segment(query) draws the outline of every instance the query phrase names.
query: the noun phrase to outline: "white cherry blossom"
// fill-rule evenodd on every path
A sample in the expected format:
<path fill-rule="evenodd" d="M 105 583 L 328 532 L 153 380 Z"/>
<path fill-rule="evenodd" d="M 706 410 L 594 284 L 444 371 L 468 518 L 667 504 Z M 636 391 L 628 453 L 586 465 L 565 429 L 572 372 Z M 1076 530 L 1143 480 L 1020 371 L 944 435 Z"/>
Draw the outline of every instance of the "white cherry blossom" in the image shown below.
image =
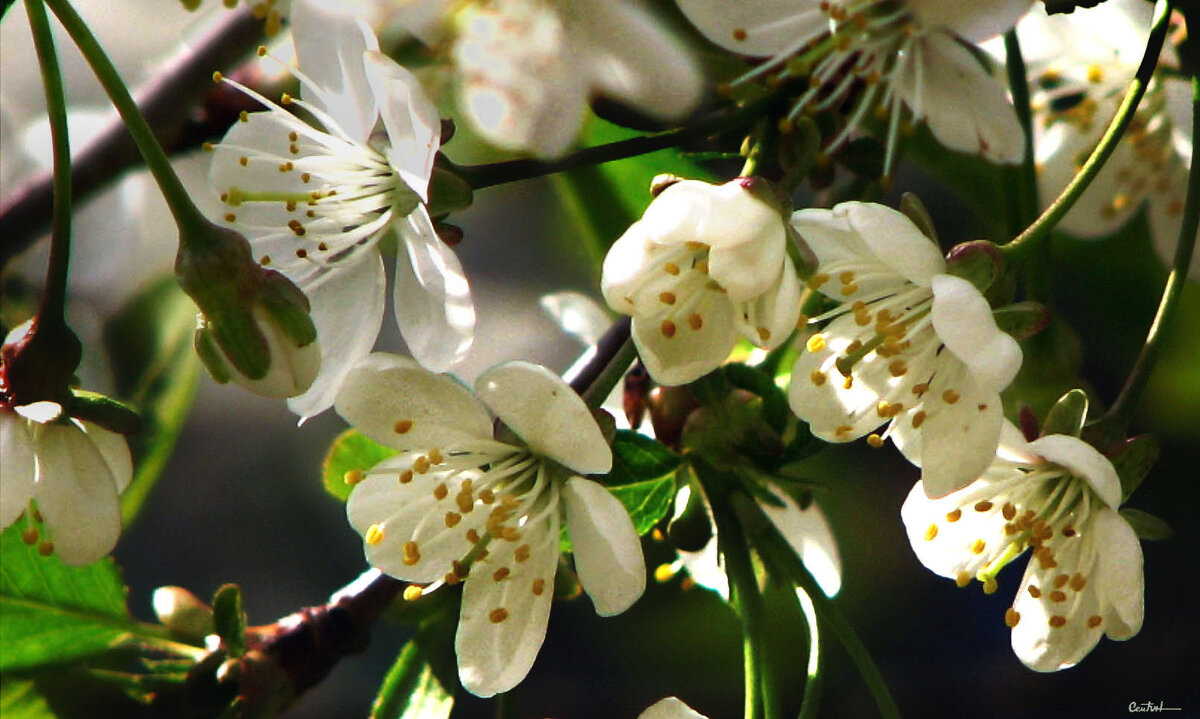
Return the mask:
<path fill-rule="evenodd" d="M 465 582 L 456 646 L 462 685 L 477 696 L 488 696 L 511 689 L 527 675 L 544 638 L 559 558 L 560 524 L 566 523 L 580 580 L 600 616 L 621 614 L 643 593 L 646 579 L 642 551 L 632 520 L 621 503 L 600 484 L 577 475 L 608 473 L 612 463 L 611 450 L 586 405 L 568 385 L 544 368 L 524 362 L 507 363 L 488 370 L 477 381 L 475 395 L 448 376 L 434 374 L 403 358 L 375 353 L 348 374 L 337 399 L 336 410 L 364 434 L 402 452 L 366 471 L 347 502 L 348 521 L 363 535 L 368 561 L 389 575 L 418 584 Z M 489 408 L 505 426 L 495 439 Z"/>
<path fill-rule="evenodd" d="M 1046 206 L 1058 196 L 1087 159 L 1114 116 L 1144 54 L 1153 5 L 1135 0 L 1110 0 L 1097 7 L 1055 16 L 1032 13 L 1017 26 L 1029 71 L 1041 202 Z M 1058 226 L 1062 230 L 1081 237 L 1101 237 L 1119 230 L 1145 205 L 1155 248 L 1168 264 L 1172 257 L 1183 213 L 1192 142 L 1189 88 L 1185 80 L 1156 72 L 1128 129 L 1104 167 Z M 1164 50 L 1162 61 L 1165 66 L 1178 65 L 1170 47 Z M 1200 258 L 1193 258 L 1189 275 L 1200 278 Z"/>
<path fill-rule="evenodd" d="M 900 107 L 906 107 L 916 121 L 924 121 L 937 139 L 951 149 L 978 154 L 996 162 L 1013 163 L 1021 159 L 1024 141 L 1005 87 L 988 73 L 968 49 L 971 44 L 1005 32 L 1032 6 L 1030 0 L 993 0 L 989 2 L 963 2 L 959 0 L 754 0 L 676 0 L 682 11 L 709 40 L 734 53 L 769 59 L 734 82 L 741 83 L 772 73 L 781 80 L 794 75 L 809 77 L 809 89 L 798 98 L 788 116 L 793 119 L 806 111 L 818 111 L 843 105 L 860 86 L 864 88 L 853 98 L 843 130 L 829 143 L 833 148 L 843 143 L 871 112 L 886 118 L 888 156 L 884 166 L 890 171 L 901 120 Z"/>
<path fill-rule="evenodd" d="M 0 529 L 6 529 L 35 503 L 37 512 L 30 515 L 43 522 L 43 538 L 38 551 L 56 554 L 65 563 L 75 565 L 89 564 L 108 554 L 116 544 L 121 530 L 119 495 L 132 479 L 132 465 L 127 443 L 123 436 L 87 421 L 65 416 L 60 405 L 48 400 L 21 406 L 0 405 L 0 451 L 4 464 L 0 479 Z M 32 542 L 38 540 L 34 519 L 27 531 Z"/>
<path fill-rule="evenodd" d="M 653 379 L 664 385 L 683 385 L 715 369 L 727 358 L 740 336 L 765 349 L 775 348 L 792 334 L 799 316 L 800 282 L 787 251 L 788 237 L 786 223 L 765 182 L 754 178 L 739 178 L 719 186 L 685 179 L 668 187 L 655 198 L 642 217 L 614 243 L 604 261 L 600 288 L 612 309 L 632 316 L 632 335 L 642 360 Z"/>
<path fill-rule="evenodd" d="M 793 369 L 788 400 L 794 412 L 809 425 L 815 435 L 829 442 L 846 442 L 862 437 L 886 421 L 889 429 L 868 439 L 878 447 L 888 435 L 909 455 L 922 459 L 924 487 L 935 497 L 962 487 L 983 472 L 994 457 L 1003 416 L 999 392 L 1014 378 L 1023 358 L 1017 342 L 998 328 L 987 300 L 970 282 L 947 273 L 947 263 L 936 246 L 902 213 L 874 203 L 846 202 L 830 210 L 806 209 L 793 214 L 792 225 L 818 258 L 817 272 L 807 286 L 842 304 L 813 321 L 833 320 L 809 338 Z"/>
<path fill-rule="evenodd" d="M 684 702 L 675 697 L 667 697 L 652 705 L 639 715 L 638 719 L 706 719 L 706 717 L 692 709 Z"/>
<path fill-rule="evenodd" d="M 306 393 L 288 402 L 293 411 L 305 418 L 331 407 L 338 384 L 349 368 L 371 350 L 383 321 L 386 287 L 379 242 L 391 232 L 399 238 L 392 307 L 412 356 L 431 369 L 444 370 L 464 355 L 472 340 L 475 318 L 470 292 L 457 256 L 439 239 L 424 203 L 440 136 L 438 113 L 412 74 L 379 52 L 377 40 L 359 19 L 306 2 L 296 2 L 290 14 L 304 100 L 285 96 L 282 105 L 299 107 L 317 121 L 312 123 L 233 81 L 224 79 L 261 103 L 268 111 L 244 114 L 215 149 L 210 179 L 227 207 L 224 220 L 247 235 L 260 263 L 283 273 L 308 295 L 321 347 L 321 372 Z"/>
<path fill-rule="evenodd" d="M 1049 434 L 1027 444 L 1013 425 L 1005 424 L 1005 438 L 993 463 L 971 485 L 938 499 L 930 499 L 920 482 L 911 490 L 901 513 L 913 551 L 924 566 L 964 587 L 974 578 L 982 582 L 986 593 L 997 590 L 995 575 L 1029 548 L 1031 556 L 1014 602 L 1003 619 L 1012 630 L 1012 648 L 1022 663 L 1038 671 L 1055 671 L 1073 666 L 1091 651 L 1103 633 L 1116 640 L 1129 639 L 1140 630 L 1144 614 L 1141 546 L 1130 524 L 1117 513 L 1122 488 L 1110 460 L 1076 437 Z"/>
<path fill-rule="evenodd" d="M 570 149 L 585 117 L 591 95 L 604 95 L 629 104 L 657 118 L 673 122 L 684 118 L 701 98 L 702 76 L 688 50 L 650 13 L 640 5 L 622 0 L 497 0 L 463 4 L 440 0 L 416 0 L 395 13 L 394 20 L 430 44 L 449 31 L 461 106 L 477 131 L 488 141 L 502 148 L 526 151 L 541 157 L 558 157 Z M 454 27 L 438 27 L 438 18 L 456 5 Z"/>

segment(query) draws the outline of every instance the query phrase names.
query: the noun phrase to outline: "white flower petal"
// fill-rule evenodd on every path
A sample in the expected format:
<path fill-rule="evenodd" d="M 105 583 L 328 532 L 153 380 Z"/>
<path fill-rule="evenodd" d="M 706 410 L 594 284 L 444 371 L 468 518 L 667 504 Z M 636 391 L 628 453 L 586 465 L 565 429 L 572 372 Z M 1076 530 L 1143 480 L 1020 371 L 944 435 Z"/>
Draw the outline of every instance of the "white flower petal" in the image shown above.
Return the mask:
<path fill-rule="evenodd" d="M 1078 438 L 1066 435 L 1048 435 L 1039 438 L 1028 444 L 1027 450 L 1065 468 L 1073 475 L 1085 481 L 1105 504 L 1114 509 L 1121 504 L 1121 487 L 1119 478 L 1110 460 L 1089 444 Z"/>
<path fill-rule="evenodd" d="M 390 58 L 377 52 L 370 52 L 365 57 L 366 76 L 375 97 L 381 98 L 380 114 L 390 142 L 387 154 L 390 163 L 404 181 L 424 202 L 428 202 L 428 186 L 436 153 L 440 144 L 440 121 L 437 110 L 414 75 Z"/>
<path fill-rule="evenodd" d="M 332 406 L 342 380 L 356 362 L 369 354 L 381 327 L 384 310 L 386 280 L 382 260 L 377 252 L 372 251 L 355 258 L 349 258 L 315 284 L 304 288 L 311 307 L 310 315 L 316 327 L 321 354 L 319 373 L 305 393 L 288 400 L 289 409 L 304 419 L 320 413 Z"/>
<path fill-rule="evenodd" d="M 528 674 L 545 636 L 558 561 L 559 520 L 557 511 L 551 511 L 544 519 L 524 528 L 523 543 L 495 539 L 488 547 L 489 555 L 474 564 L 465 583 L 461 612 L 455 645 L 460 679 L 465 689 L 478 696 L 487 697 L 512 689 Z M 516 551 L 519 546 L 528 546 L 529 556 L 523 561 L 517 561 Z"/>
<path fill-rule="evenodd" d="M 990 305 L 979 290 L 966 280 L 950 275 L 940 274 L 933 277 L 932 286 L 934 297 L 931 313 L 933 325 L 939 337 L 950 351 L 966 364 L 975 380 L 984 388 L 997 392 L 1007 387 L 1019 370 L 1022 362 L 1022 353 L 1017 341 L 997 327 Z"/>
<path fill-rule="evenodd" d="M 873 253 L 863 240 L 851 227 L 844 211 L 836 212 L 822 208 L 806 208 L 794 212 L 789 222 L 800 238 L 814 253 L 820 265 L 828 265 L 835 262 L 857 259 Z"/>
<path fill-rule="evenodd" d="M 378 50 L 378 41 L 363 21 L 349 14 L 323 7 L 318 3 L 301 1 L 295 3 L 289 20 L 300 67 L 313 84 L 304 84 L 304 99 L 329 113 L 352 139 L 363 144 L 369 137 L 378 115 L 378 101 L 368 81 L 364 65 L 364 53 Z"/>
<path fill-rule="evenodd" d="M 922 287 L 928 287 L 934 275 L 945 271 L 946 263 L 938 247 L 904 214 L 884 205 L 864 202 L 846 202 L 837 206 L 833 212 L 843 214 L 852 230 L 856 233 L 879 260 L 911 282 Z"/>
<path fill-rule="evenodd" d="M 51 533 L 56 554 L 67 564 L 80 565 L 91 563 L 109 553 L 116 544 L 121 528 L 119 501 L 116 483 L 101 454 L 83 432 L 73 424 L 52 423 L 44 426 L 37 441 L 38 483 L 36 494 L 39 508 Z"/>
<path fill-rule="evenodd" d="M 611 451 L 590 411 L 579 395 L 558 376 L 541 366 L 525 362 L 509 362 L 491 368 L 483 373 L 476 382 L 476 392 L 480 399 L 535 452 L 583 474 L 602 474 L 610 471 L 612 462 Z"/>
<path fill-rule="evenodd" d="M 592 298 L 579 292 L 563 291 L 543 295 L 539 301 L 539 306 L 548 313 L 562 330 L 586 345 L 595 345 L 612 323 L 611 316 Z"/>
<path fill-rule="evenodd" d="M 405 250 L 397 258 L 393 299 L 395 312 L 401 332 L 412 355 L 423 365 L 435 371 L 444 371 L 463 358 L 473 342 L 476 316 L 469 286 L 457 256 L 437 235 L 425 206 L 419 206 L 402 221 L 400 232 Z"/>
<path fill-rule="evenodd" d="M 814 501 L 807 509 L 802 509 L 786 491 L 778 490 L 772 493 L 783 503 L 782 507 L 759 501 L 761 508 L 779 530 L 826 595 L 833 598 L 841 588 L 841 562 L 835 538 L 823 513 Z"/>
<path fill-rule="evenodd" d="M 669 120 L 683 119 L 701 99 L 703 77 L 687 49 L 651 15 L 638 5 L 610 0 L 575 0 L 580 6 L 577 22 L 586 22 L 586 27 L 577 28 L 576 35 L 585 35 L 594 55 L 589 64 L 594 83 L 603 93 L 636 106 L 657 117 Z"/>
<path fill-rule="evenodd" d="M 693 710 L 685 703 L 675 697 L 667 697 L 652 705 L 639 715 L 638 719 L 706 719 L 706 717 Z"/>
<path fill-rule="evenodd" d="M 640 357 L 650 375 L 661 385 L 676 386 L 686 384 L 712 371 L 722 364 L 734 347 L 738 337 L 733 306 L 721 296 L 713 292 L 704 292 L 704 296 L 693 308 L 696 315 L 702 318 L 702 324 L 695 330 L 687 323 L 672 323 L 669 327 L 660 322 L 634 317 L 632 324 L 632 336 Z"/>
<path fill-rule="evenodd" d="M 1144 616 L 1143 556 L 1139 540 L 1129 523 L 1110 507 L 1097 510 L 1091 526 L 1099 553 L 1097 571 L 1093 578 L 1099 585 L 1096 589 L 1105 605 L 1104 627 L 1106 635 L 1115 640 L 1129 639 L 1140 631 Z"/>
<path fill-rule="evenodd" d="M 357 429 L 377 441 L 398 449 L 427 449 L 492 438 L 492 421 L 485 409 L 468 389 L 449 376 L 436 375 L 404 357 L 375 353 L 363 360 L 347 374 L 337 394 L 336 411 Z"/>
<path fill-rule="evenodd" d="M 613 616 L 628 609 L 644 592 L 646 581 L 646 569 L 640 542 L 632 521 L 625 507 L 603 485 L 578 477 L 572 477 L 567 481 L 562 494 L 566 509 L 568 531 L 574 549 L 576 569 L 584 589 L 592 600 L 597 613 L 602 616 Z"/>
<path fill-rule="evenodd" d="M 982 156 L 995 162 L 1012 164 L 1020 161 L 1023 154 L 1024 138 L 1013 107 L 1002 84 L 982 68 L 978 60 L 952 36 L 941 32 L 932 32 L 914 40 L 911 46 L 913 57 L 894 78 L 892 86 L 919 119 L 924 119 L 933 135 L 948 148 Z"/>
<path fill-rule="evenodd" d="M 108 430 L 91 422 L 77 420 L 88 438 L 104 460 L 105 465 L 112 477 L 118 493 L 122 492 L 128 485 L 132 478 L 133 469 L 131 457 L 127 441 L 123 435 Z"/>
<path fill-rule="evenodd" d="M 960 490 L 939 498 L 930 498 L 923 483 L 915 483 L 901 508 L 901 516 L 911 546 L 919 561 L 927 568 L 942 577 L 957 580 L 964 576 L 973 580 L 980 571 L 1003 553 L 1012 539 L 1003 530 L 1007 522 L 1002 512 L 1005 499 L 1004 488 L 1009 482 L 1002 484 L 981 479 Z"/>
<path fill-rule="evenodd" d="M 455 567 L 452 563 L 462 559 L 475 544 L 466 535 L 473 530 L 479 537 L 485 533 L 488 507 L 471 505 L 473 510 L 464 514 L 457 500 L 465 479 L 470 479 L 476 475 L 433 470 L 423 474 L 413 472 L 413 462 L 423 454 L 414 452 L 388 459 L 368 471 L 365 479 L 355 486 L 346 504 L 347 517 L 352 527 L 366 538 L 365 551 L 370 564 L 399 579 L 420 583 L 442 580 Z M 404 477 L 411 477 L 406 483 L 399 480 Z"/>
<path fill-rule="evenodd" d="M 1002 405 L 998 394 L 978 385 L 962 362 L 944 352 L 938 363 L 939 367 L 921 404 L 926 416 L 920 427 L 922 481 L 930 497 L 938 497 L 965 486 L 978 477 L 991 465 L 996 453 L 1003 421 Z M 900 422 L 911 422 L 911 418 L 901 417 Z"/>
<path fill-rule="evenodd" d="M 0 410 L 0 455 L 3 459 L 3 470 L 0 474 L 0 529 L 6 529 L 27 509 L 30 499 L 34 496 L 36 471 L 33 438 L 28 431 L 25 420 L 14 412 Z"/>
<path fill-rule="evenodd" d="M 994 37 L 1011 29 L 1033 4 L 1032 0 L 990 0 L 986 3 L 972 3 L 959 0 L 921 0 L 910 3 L 920 22 L 929 26 L 946 28 L 968 41 L 979 42 Z"/>
<path fill-rule="evenodd" d="M 740 0 L 733 2 L 726 0 L 676 0 L 679 8 L 693 25 L 710 41 L 735 53 L 753 56 L 773 56 L 804 43 L 807 39 L 828 32 L 828 17 L 813 3 L 808 7 L 793 0 Z"/>
<path fill-rule="evenodd" d="M 796 328 L 800 313 L 801 284 L 791 261 L 785 254 L 778 277 L 772 287 L 741 308 L 741 312 L 734 314 L 740 333 L 761 348 L 772 349 L 784 342 Z"/>

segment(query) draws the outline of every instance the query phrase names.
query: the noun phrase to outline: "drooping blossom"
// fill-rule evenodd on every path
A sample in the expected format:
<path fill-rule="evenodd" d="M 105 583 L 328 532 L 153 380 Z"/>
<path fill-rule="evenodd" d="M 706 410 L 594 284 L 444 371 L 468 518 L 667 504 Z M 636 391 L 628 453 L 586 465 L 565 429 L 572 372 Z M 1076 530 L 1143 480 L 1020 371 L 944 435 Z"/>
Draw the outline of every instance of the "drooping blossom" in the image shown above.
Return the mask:
<path fill-rule="evenodd" d="M 378 51 L 378 41 L 361 21 L 310 2 L 296 2 L 291 15 L 303 100 L 284 95 L 281 106 L 227 78 L 221 78 L 259 101 L 267 111 L 244 114 L 215 149 L 210 179 L 227 207 L 224 220 L 248 236 L 260 264 L 284 273 L 308 295 L 322 350 L 320 374 L 307 392 L 288 404 L 302 418 L 316 414 L 331 406 L 338 384 L 349 368 L 371 350 L 382 324 L 386 286 L 379 242 L 391 232 L 399 239 L 392 304 L 402 334 L 415 359 L 436 370 L 444 370 L 464 355 L 472 340 L 475 316 L 468 286 L 457 257 L 438 236 L 424 204 L 440 135 L 438 113 L 413 75 Z M 293 105 L 316 119 L 314 124 L 284 108 Z"/>
<path fill-rule="evenodd" d="M 985 593 L 997 590 L 996 574 L 1028 549 L 1031 556 L 1015 600 L 1003 618 L 1012 631 L 1012 648 L 1022 662 L 1036 671 L 1057 671 L 1077 664 L 1094 648 L 1103 633 L 1115 640 L 1128 639 L 1139 632 L 1144 614 L 1141 546 L 1133 529 L 1117 510 L 1121 500 L 1120 482 L 1110 461 L 1080 438 L 1052 434 L 1027 443 L 1013 425 L 1005 424 L 1005 438 L 993 463 L 971 485 L 934 500 L 918 482 L 902 507 L 902 516 L 913 551 L 925 567 L 966 587 L 973 578 L 983 583 Z"/>
<path fill-rule="evenodd" d="M 654 199 L 641 218 L 614 243 L 604 261 L 601 288 L 607 303 L 616 311 L 633 316 L 632 335 L 642 360 L 653 379 L 664 385 L 683 385 L 715 369 L 726 359 L 740 337 L 766 349 L 777 347 L 792 334 L 799 316 L 800 283 L 788 251 L 789 236 L 785 221 L 767 183 L 755 178 L 739 178 L 719 186 L 687 179 L 668 186 Z"/>
<path fill-rule="evenodd" d="M 432 373 L 403 358 L 375 353 L 350 372 L 337 397 L 337 411 L 363 433 L 401 452 L 366 471 L 356 484 L 347 504 L 348 521 L 363 535 L 369 562 L 391 576 L 420 584 L 465 582 L 456 643 L 459 673 L 464 687 L 482 697 L 511 689 L 528 674 L 544 638 L 560 553 L 560 525 L 566 524 L 579 578 L 599 614 L 607 617 L 624 611 L 642 594 L 645 584 L 644 560 L 633 522 L 622 504 L 600 484 L 579 475 L 608 473 L 612 463 L 611 450 L 586 405 L 568 385 L 543 367 L 516 361 L 491 368 L 477 380 L 475 394 L 449 377 Z M 504 425 L 495 433 L 489 408 Z"/>
<path fill-rule="evenodd" d="M 806 209 L 793 214 L 792 225 L 818 258 L 817 272 L 809 279 L 809 286 L 841 304 L 813 321 L 832 320 L 808 340 L 793 369 L 789 393 L 790 406 L 818 437 L 830 442 L 850 442 L 888 422 L 887 431 L 868 439 L 878 447 L 888 435 L 922 460 L 924 486 L 934 497 L 962 487 L 981 474 L 994 457 L 1003 416 L 999 393 L 1014 378 L 1023 357 L 1016 341 L 997 327 L 987 300 L 971 282 L 947 273 L 948 265 L 937 247 L 904 214 L 877 203 L 846 202 L 830 210 Z"/>
<path fill-rule="evenodd" d="M 767 60 L 734 82 L 741 83 L 770 74 L 779 79 L 806 75 L 810 87 L 793 104 L 789 120 L 805 112 L 847 106 L 845 125 L 828 145 L 837 148 L 873 113 L 887 121 L 885 172 L 891 169 L 904 107 L 916 121 L 924 121 L 937 139 L 951 149 L 976 154 L 997 162 L 1019 162 L 1024 144 L 1017 118 L 1004 86 L 994 79 L 971 53 L 970 45 L 1005 32 L 1031 7 L 1029 0 L 993 0 L 989 2 L 963 2 L 959 0 L 748 0 L 676 0 L 683 13 L 708 39 L 731 52 Z"/>

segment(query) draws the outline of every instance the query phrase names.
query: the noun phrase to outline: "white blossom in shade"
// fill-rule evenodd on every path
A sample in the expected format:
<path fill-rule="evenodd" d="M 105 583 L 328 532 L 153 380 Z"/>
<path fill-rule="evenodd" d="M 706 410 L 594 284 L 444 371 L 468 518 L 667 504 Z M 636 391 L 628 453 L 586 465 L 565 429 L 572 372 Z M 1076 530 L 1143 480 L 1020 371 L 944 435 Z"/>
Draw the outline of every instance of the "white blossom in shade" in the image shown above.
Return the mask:
<path fill-rule="evenodd" d="M 133 467 L 125 437 L 90 422 L 64 416 L 62 407 L 55 402 L 41 401 L 21 406 L 0 405 L 0 455 L 3 459 L 3 471 L 0 475 L 0 528 L 6 529 L 35 503 L 37 511 L 30 514 L 43 522 L 44 537 L 38 551 L 57 554 L 63 562 L 73 565 L 89 564 L 108 554 L 116 544 L 121 530 L 119 495 L 131 481 Z M 27 531 L 32 541 L 37 541 L 35 518 Z"/>
<path fill-rule="evenodd" d="M 402 452 L 366 471 L 347 502 L 348 521 L 364 538 L 368 561 L 389 575 L 419 584 L 465 582 L 456 646 L 460 679 L 466 689 L 482 697 L 509 690 L 527 675 L 544 638 L 559 558 L 560 524 L 565 522 L 572 544 L 579 578 L 600 616 L 611 616 L 626 610 L 645 590 L 645 566 L 637 533 L 624 506 L 600 484 L 577 475 L 608 473 L 612 464 L 611 450 L 586 405 L 563 380 L 536 364 L 513 362 L 493 367 L 478 378 L 475 395 L 450 377 L 434 374 L 403 358 L 374 353 L 349 373 L 337 397 L 336 410 L 364 434 Z M 506 428 L 495 438 L 489 408 Z"/>
<path fill-rule="evenodd" d="M 964 586 L 977 578 L 989 594 L 997 589 L 995 574 L 1029 548 L 1031 556 L 1017 595 L 1003 620 L 1012 630 L 1012 648 L 1022 662 L 1036 671 L 1055 671 L 1075 665 L 1097 644 L 1102 633 L 1121 641 L 1138 633 L 1144 617 L 1142 553 L 1135 531 L 1117 511 L 1121 498 L 1120 482 L 1110 461 L 1079 438 L 1050 434 L 1027 444 L 1013 425 L 1005 423 L 1005 438 L 992 465 L 973 483 L 944 497 L 931 500 L 918 482 L 902 507 L 902 517 L 914 552 L 925 567 Z"/>
<path fill-rule="evenodd" d="M 387 287 L 378 242 L 391 232 L 399 239 L 393 291 L 394 313 L 410 352 L 422 364 L 440 372 L 464 356 L 472 341 L 476 313 L 458 257 L 439 239 L 424 203 L 440 136 L 438 113 L 412 74 L 378 52 L 377 40 L 361 21 L 310 2 L 295 2 L 291 18 L 304 100 L 284 96 L 283 105 L 297 106 L 317 120 L 314 125 L 232 80 L 224 79 L 259 101 L 268 111 L 244 114 L 215 149 L 210 179 L 227 206 L 224 220 L 247 235 L 259 261 L 293 280 L 309 298 L 321 348 L 321 371 L 307 393 L 288 401 L 293 411 L 305 418 L 331 407 L 338 384 L 352 365 L 370 351 L 381 327 Z"/>
<path fill-rule="evenodd" d="M 793 214 L 792 225 L 818 258 L 817 272 L 809 281 L 809 287 L 842 304 L 813 321 L 833 320 L 809 338 L 794 367 L 789 392 L 790 407 L 820 439 L 842 443 L 862 437 L 886 422 L 887 431 L 868 440 L 878 447 L 888 435 L 910 456 L 920 456 L 925 488 L 935 497 L 960 488 L 982 473 L 994 457 L 1003 416 L 999 392 L 1013 379 L 1023 358 L 1016 341 L 997 327 L 987 300 L 969 281 L 947 274 L 947 263 L 936 246 L 904 214 L 876 203 L 846 202 L 830 210 L 804 209 Z"/>
<path fill-rule="evenodd" d="M 1068 16 L 1032 13 L 1017 26 L 1029 72 L 1041 200 L 1044 207 L 1054 201 L 1086 161 L 1116 113 L 1144 53 L 1153 5 L 1139 1 L 1112 0 L 1092 9 L 1080 9 Z M 1145 206 L 1155 248 L 1169 265 L 1173 255 L 1183 214 L 1192 143 L 1191 131 L 1190 92 L 1186 81 L 1159 71 L 1154 75 L 1127 131 L 1091 184 L 1057 227 L 1079 237 L 1100 237 L 1116 232 Z M 1160 60 L 1160 67 L 1179 66 L 1169 43 Z M 1194 257 L 1188 274 L 1200 278 L 1200 260 Z"/>
<path fill-rule="evenodd" d="M 792 334 L 799 316 L 800 283 L 786 247 L 789 241 L 786 223 L 765 182 L 754 178 L 739 178 L 719 186 L 685 179 L 668 187 L 657 196 L 644 213 L 611 247 L 603 263 L 601 287 L 605 300 L 615 311 L 632 316 L 632 335 L 641 358 L 651 376 L 661 385 L 682 385 L 716 369 L 726 359 L 741 336 L 766 350 L 778 346 Z"/>
<path fill-rule="evenodd" d="M 684 702 L 675 697 L 667 697 L 653 704 L 640 714 L 638 719 L 708 719 L 704 716 L 692 709 Z"/>
<path fill-rule="evenodd" d="M 797 99 L 788 118 L 793 119 L 803 112 L 848 106 L 845 126 L 829 144 L 836 149 L 871 113 L 886 120 L 887 172 L 891 167 L 901 120 L 900 107 L 906 107 L 916 121 L 924 121 L 937 139 L 951 149 L 977 154 L 997 162 L 1018 163 L 1025 143 L 1005 86 L 990 75 L 972 54 L 969 45 L 1009 30 L 1032 4 L 1029 0 L 992 0 L 986 3 L 957 0 L 748 0 L 676 0 L 683 13 L 710 41 L 737 54 L 770 59 L 733 82 L 737 84 L 770 74 L 782 80 L 795 75 L 808 76 L 810 88 Z"/>
<path fill-rule="evenodd" d="M 789 493 L 778 486 L 767 484 L 762 487 L 781 502 L 780 506 L 757 500 L 761 510 L 775 526 L 827 596 L 833 597 L 840 591 L 842 580 L 842 567 L 836 540 L 824 514 L 815 501 L 803 509 Z M 705 546 L 696 552 L 680 551 L 678 565 L 671 565 L 671 570 L 683 566 L 697 584 L 715 592 L 725 599 L 729 597 L 728 580 L 718 548 L 718 538 L 715 532 Z M 684 486 L 675 498 L 679 514 L 687 504 L 691 488 Z"/>
<path fill-rule="evenodd" d="M 689 114 L 702 97 L 702 75 L 686 47 L 643 7 L 625 0 L 496 0 L 464 4 L 438 0 L 417 0 L 396 11 L 395 20 L 428 43 L 436 41 L 436 11 L 460 5 L 450 32 L 461 107 L 474 127 L 487 141 L 506 149 L 526 151 L 541 157 L 558 157 L 570 149 L 583 122 L 591 95 L 602 95 L 621 101 L 662 120 L 677 121 Z"/>

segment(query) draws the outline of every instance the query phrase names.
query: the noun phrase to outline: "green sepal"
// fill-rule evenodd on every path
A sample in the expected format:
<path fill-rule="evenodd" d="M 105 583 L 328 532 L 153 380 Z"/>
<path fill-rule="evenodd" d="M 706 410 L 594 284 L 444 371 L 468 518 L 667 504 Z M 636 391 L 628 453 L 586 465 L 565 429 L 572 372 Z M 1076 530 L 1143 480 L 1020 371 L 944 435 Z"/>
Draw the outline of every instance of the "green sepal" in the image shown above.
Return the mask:
<path fill-rule="evenodd" d="M 917 228 L 937 246 L 940 247 L 937 233 L 932 219 L 923 203 L 915 193 L 906 192 L 902 195 L 899 205 L 899 211 L 905 215 Z"/>
<path fill-rule="evenodd" d="M 1130 524 L 1138 538 L 1142 540 L 1155 541 L 1170 539 L 1173 535 L 1173 530 L 1165 521 L 1157 516 L 1141 510 L 1126 507 L 1119 510 L 1120 515 Z"/>
<path fill-rule="evenodd" d="M 232 378 L 232 373 L 224 355 L 211 331 L 210 327 L 205 318 L 201 316 L 200 325 L 195 329 L 193 344 L 197 355 L 213 380 L 219 384 L 227 384 Z"/>
<path fill-rule="evenodd" d="M 1149 473 L 1160 456 L 1160 448 L 1157 440 L 1153 435 L 1143 434 L 1125 440 L 1121 447 L 1112 453 L 1109 457 L 1119 477 L 1122 489 L 1122 502 L 1126 501 L 1134 492 Z"/>
<path fill-rule="evenodd" d="M 1004 267 L 1003 259 L 996 245 L 986 240 L 976 240 L 956 245 L 947 255 L 947 273 L 966 280 L 982 292 L 986 291 L 1003 271 Z"/>
<path fill-rule="evenodd" d="M 124 403 L 99 393 L 72 388 L 70 405 L 65 412 L 72 417 L 91 422 L 111 431 L 124 435 L 137 434 L 143 427 L 144 423 L 141 416 L 135 409 Z"/>
<path fill-rule="evenodd" d="M 429 199 L 428 208 L 429 214 L 435 217 L 467 209 L 473 202 L 473 190 L 468 182 L 452 172 L 440 167 L 435 167 L 430 178 L 428 195 Z"/>
<path fill-rule="evenodd" d="M 234 584 L 225 584 L 218 589 L 214 596 L 212 603 L 215 633 L 220 637 L 222 648 L 232 657 L 241 657 L 246 652 L 246 616 L 243 610 L 240 588 Z"/>
<path fill-rule="evenodd" d="M 1051 317 L 1047 308 L 1040 303 L 1031 300 L 1007 305 L 993 310 L 993 317 L 999 329 L 1018 340 L 1029 338 L 1039 333 L 1049 325 Z"/>
<path fill-rule="evenodd" d="M 304 347 L 317 340 L 317 331 L 310 314 L 311 310 L 310 303 L 302 291 L 281 274 L 276 272 L 269 272 L 257 297 L 258 304 L 267 314 L 288 340 L 297 347 Z"/>
<path fill-rule="evenodd" d="M 353 472 L 364 472 L 384 460 L 398 454 L 398 450 L 379 443 L 354 429 L 349 429 L 344 431 L 333 440 L 322 463 L 322 479 L 324 487 L 329 494 L 343 502 L 347 501 L 354 485 L 346 481 L 348 476 L 353 477 Z"/>
<path fill-rule="evenodd" d="M 1082 389 L 1073 389 L 1064 394 L 1050 410 L 1043 423 L 1041 430 L 1041 436 L 1056 434 L 1079 437 L 1081 433 L 1088 411 L 1088 396 Z"/>

